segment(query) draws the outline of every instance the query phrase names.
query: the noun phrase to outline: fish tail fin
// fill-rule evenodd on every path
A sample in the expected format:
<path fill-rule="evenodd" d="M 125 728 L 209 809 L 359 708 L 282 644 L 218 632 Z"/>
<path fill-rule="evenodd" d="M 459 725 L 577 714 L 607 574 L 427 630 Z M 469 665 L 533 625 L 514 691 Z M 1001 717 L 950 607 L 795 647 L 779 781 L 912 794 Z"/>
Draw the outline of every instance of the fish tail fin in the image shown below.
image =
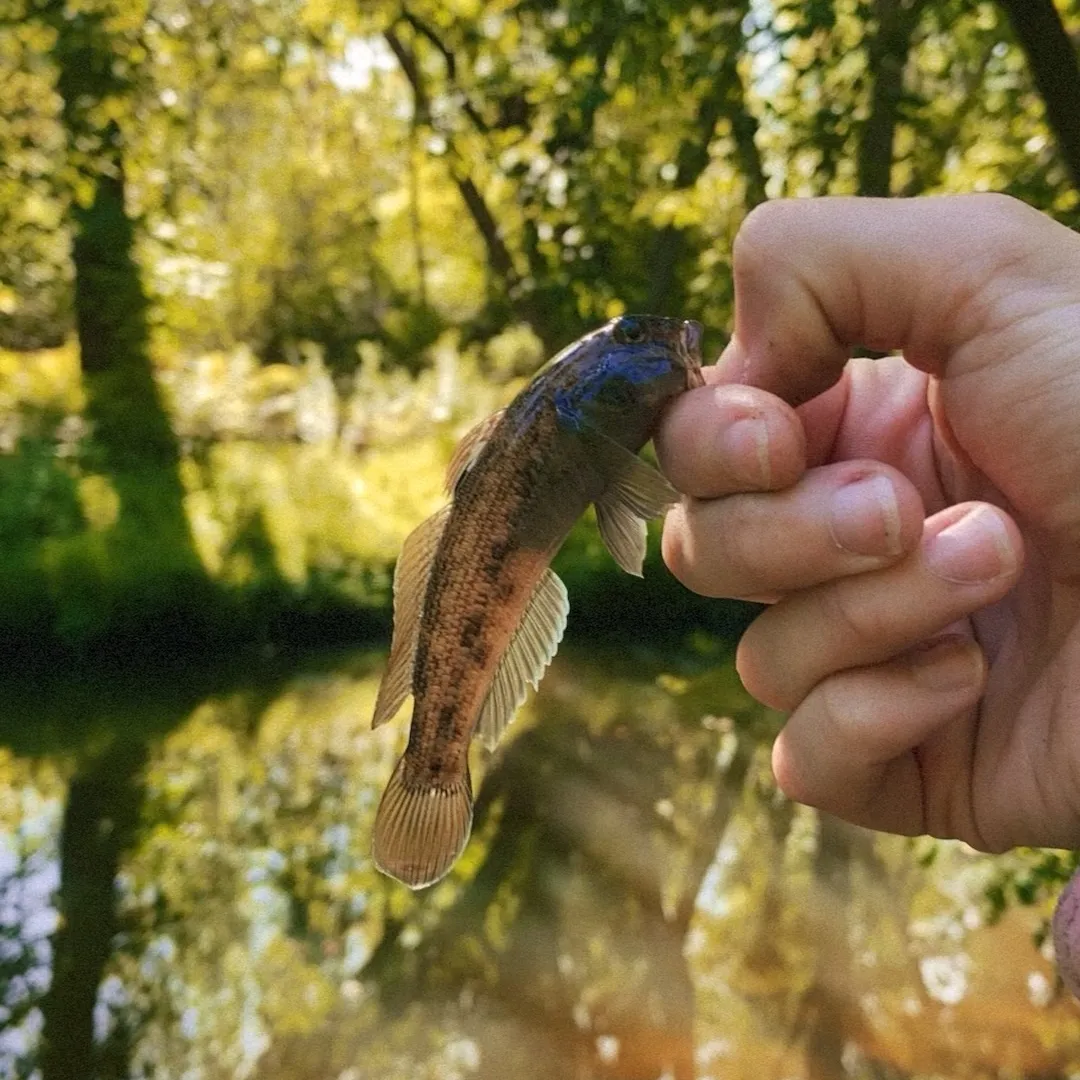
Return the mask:
<path fill-rule="evenodd" d="M 443 785 L 410 786 L 405 779 L 405 757 L 396 766 L 379 805 L 374 826 L 373 855 L 377 868 L 413 889 L 418 889 L 434 883 L 445 875 L 462 852 L 469 837 L 472 819 L 472 799 L 470 778 L 467 770 L 457 779 Z"/>

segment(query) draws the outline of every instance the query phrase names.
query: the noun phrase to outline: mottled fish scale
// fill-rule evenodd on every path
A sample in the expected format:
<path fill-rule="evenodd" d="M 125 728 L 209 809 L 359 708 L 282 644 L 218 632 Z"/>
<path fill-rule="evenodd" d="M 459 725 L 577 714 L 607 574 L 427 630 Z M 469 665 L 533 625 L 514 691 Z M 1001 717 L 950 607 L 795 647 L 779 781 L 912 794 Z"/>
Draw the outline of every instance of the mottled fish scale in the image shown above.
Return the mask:
<path fill-rule="evenodd" d="M 554 411 L 546 419 L 538 422 L 533 440 L 513 439 L 512 416 L 476 463 L 479 467 L 487 455 L 495 459 L 499 466 L 489 469 L 475 468 L 464 478 L 455 496 L 455 507 L 433 564 L 414 672 L 414 716 L 408 751 L 413 760 L 409 774 L 437 776 L 461 767 L 476 718 L 494 670 L 551 555 L 550 546 L 561 537 L 551 536 L 539 550 L 514 544 L 521 529 L 520 508 L 527 503 L 543 458 L 539 448 L 556 437 Z"/>

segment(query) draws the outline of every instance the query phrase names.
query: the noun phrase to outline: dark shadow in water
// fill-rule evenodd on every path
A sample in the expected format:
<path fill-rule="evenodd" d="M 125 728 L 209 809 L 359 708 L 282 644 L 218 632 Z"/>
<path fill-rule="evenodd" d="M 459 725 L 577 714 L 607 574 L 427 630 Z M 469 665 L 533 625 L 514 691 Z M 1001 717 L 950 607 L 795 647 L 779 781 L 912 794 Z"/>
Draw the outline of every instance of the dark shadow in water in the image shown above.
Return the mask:
<path fill-rule="evenodd" d="M 83 766 L 70 784 L 60 837 L 59 926 L 53 938 L 53 969 L 51 986 L 42 1003 L 44 1022 L 41 1064 L 43 1080 L 80 1080 L 103 1075 L 94 1041 L 94 1006 L 118 927 L 115 909 L 115 882 L 121 859 L 135 833 L 142 797 L 140 774 L 147 755 L 145 742 L 121 740 Z"/>
<path fill-rule="evenodd" d="M 341 654 L 283 657 L 265 650 L 224 655 L 213 665 L 191 666 L 189 657 L 172 664 L 158 662 L 160 658 L 132 655 L 128 664 L 119 668 L 89 663 L 53 669 L 34 666 L 6 675 L 0 683 L 0 743 L 23 757 L 94 754 L 115 741 L 142 743 L 161 738 L 187 717 L 203 701 L 214 696 L 237 693 L 252 697 L 253 706 L 271 700 L 299 670 L 332 668 Z"/>

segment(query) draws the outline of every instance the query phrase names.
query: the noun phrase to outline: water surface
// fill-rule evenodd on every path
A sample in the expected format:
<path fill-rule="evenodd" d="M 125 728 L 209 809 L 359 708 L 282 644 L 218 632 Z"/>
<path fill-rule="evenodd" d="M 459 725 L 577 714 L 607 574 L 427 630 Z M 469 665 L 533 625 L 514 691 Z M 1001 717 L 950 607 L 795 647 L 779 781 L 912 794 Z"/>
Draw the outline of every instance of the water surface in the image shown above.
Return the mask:
<path fill-rule="evenodd" d="M 475 750 L 475 838 L 446 881 L 415 894 L 374 871 L 368 843 L 378 796 L 405 739 L 405 722 L 368 730 L 383 656 L 367 650 L 158 676 L 83 674 L 76 679 L 5 685 L 0 768 L 0 1077 L 306 1078 L 336 1080 L 491 1077 L 643 1078 L 926 1075 L 983 1076 L 1060 1071 L 1079 1061 L 1080 1011 L 1056 995 L 1051 967 L 1032 942 L 1030 912 L 985 929 L 980 897 L 993 863 L 948 844 L 928 869 L 908 841 L 882 840 L 787 804 L 770 785 L 767 746 L 779 720 L 746 698 L 729 663 L 718 655 L 657 655 L 612 647 L 564 651 L 494 757 Z"/>

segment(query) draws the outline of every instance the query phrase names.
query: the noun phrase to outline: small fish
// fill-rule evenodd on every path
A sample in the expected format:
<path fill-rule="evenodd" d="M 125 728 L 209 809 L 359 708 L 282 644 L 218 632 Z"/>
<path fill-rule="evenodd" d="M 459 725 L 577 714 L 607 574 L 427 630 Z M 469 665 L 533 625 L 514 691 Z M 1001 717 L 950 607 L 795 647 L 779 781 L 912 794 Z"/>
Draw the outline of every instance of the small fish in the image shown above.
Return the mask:
<path fill-rule="evenodd" d="M 621 568 L 640 577 L 646 548 L 646 522 L 679 498 L 666 479 L 636 455 L 650 437 L 666 404 L 686 389 L 701 385 L 701 326 L 697 322 L 653 316 L 623 316 L 586 335 L 558 354 L 507 407 L 478 424 L 458 445 L 446 474 L 451 503 L 426 520 L 405 540 L 394 576 L 394 637 L 375 708 L 373 728 L 390 720 L 411 692 L 414 702 L 408 745 L 383 794 L 374 825 L 373 856 L 379 869 L 415 889 L 443 878 L 464 848 L 472 825 L 472 795 L 467 752 L 474 733 L 492 749 L 528 693 L 539 682 L 563 635 L 568 609 L 566 589 L 549 564 L 579 516 L 593 503 L 602 539 Z"/>

